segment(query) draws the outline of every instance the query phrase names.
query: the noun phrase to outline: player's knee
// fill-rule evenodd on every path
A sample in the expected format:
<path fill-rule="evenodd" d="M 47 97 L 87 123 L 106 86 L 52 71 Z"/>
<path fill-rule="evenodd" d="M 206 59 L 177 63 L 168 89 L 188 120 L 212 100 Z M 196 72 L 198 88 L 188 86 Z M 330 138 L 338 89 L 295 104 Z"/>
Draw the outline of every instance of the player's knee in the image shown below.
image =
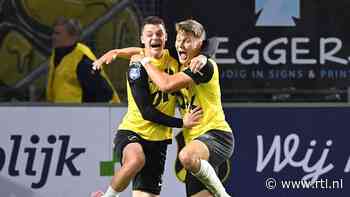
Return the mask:
<path fill-rule="evenodd" d="M 181 151 L 180 151 L 179 155 L 179 159 L 181 163 L 184 167 L 184 168 L 189 169 L 191 169 L 194 164 L 195 160 L 195 155 L 188 151 L 183 151 L 185 150 Z"/>

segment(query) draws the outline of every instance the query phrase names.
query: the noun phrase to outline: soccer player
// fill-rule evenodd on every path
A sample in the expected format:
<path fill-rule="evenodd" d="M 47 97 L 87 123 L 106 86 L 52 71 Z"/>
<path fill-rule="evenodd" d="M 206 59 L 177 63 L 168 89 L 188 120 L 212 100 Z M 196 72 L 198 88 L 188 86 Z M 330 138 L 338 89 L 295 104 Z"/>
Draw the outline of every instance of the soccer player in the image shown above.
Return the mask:
<path fill-rule="evenodd" d="M 219 74 L 217 64 L 211 59 L 207 59 L 206 65 L 197 73 L 192 72 L 188 67 L 192 58 L 197 56 L 203 43 L 205 36 L 205 31 L 202 25 L 198 22 L 194 20 L 186 20 L 176 24 L 176 29 L 177 33 L 175 46 L 178 54 L 178 58 L 181 64 L 181 72 L 171 75 L 156 69 L 151 58 L 147 57 L 141 58 L 140 56 L 133 58 L 140 61 L 153 81 L 163 92 L 172 92 L 180 90 L 184 98 L 184 102 L 181 106 L 183 115 L 187 108 L 192 109 L 199 105 L 203 110 L 203 117 L 198 125 L 190 129 L 184 129 L 183 134 L 186 146 L 180 150 L 178 157 L 182 165 L 188 172 L 185 179 L 187 195 L 195 197 L 213 196 L 226 197 L 230 196 L 225 190 L 214 169 L 220 166 L 226 160 L 230 158 L 233 152 L 233 146 L 234 140 L 231 128 L 226 121 L 222 107 L 219 80 Z"/>
<path fill-rule="evenodd" d="M 167 145 L 171 142 L 172 134 L 170 127 L 187 128 L 197 125 L 202 115 L 200 108 L 197 108 L 188 113 L 181 119 L 172 117 L 174 114 L 176 99 L 174 95 L 162 92 L 159 88 L 150 81 L 144 68 L 137 62 L 133 64 L 133 57 L 128 72 L 127 92 L 128 98 L 128 110 L 121 123 L 115 136 L 114 143 L 114 150 L 122 165 L 120 169 L 115 172 L 108 190 L 104 193 L 99 191 L 92 194 L 93 197 L 118 197 L 120 193 L 127 187 L 131 180 L 133 180 L 133 197 L 155 197 L 159 196 L 162 184 L 162 178 L 166 157 Z M 149 17 L 145 19 L 142 31 L 141 40 L 145 46 L 143 54 L 147 57 L 152 57 L 152 64 L 158 69 L 166 72 L 170 74 L 177 72 L 178 66 L 177 61 L 170 56 L 168 50 L 164 49 L 166 38 L 165 26 L 162 20 L 157 17 Z"/>

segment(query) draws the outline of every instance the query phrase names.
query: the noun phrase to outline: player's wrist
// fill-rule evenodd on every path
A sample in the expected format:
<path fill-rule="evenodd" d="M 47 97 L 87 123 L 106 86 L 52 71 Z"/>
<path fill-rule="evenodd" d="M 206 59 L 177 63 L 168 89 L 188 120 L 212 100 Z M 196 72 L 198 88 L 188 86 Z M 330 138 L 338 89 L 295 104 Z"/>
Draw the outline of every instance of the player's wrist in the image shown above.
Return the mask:
<path fill-rule="evenodd" d="M 185 123 L 183 119 L 180 119 L 179 122 L 179 127 L 177 128 L 185 128 Z"/>

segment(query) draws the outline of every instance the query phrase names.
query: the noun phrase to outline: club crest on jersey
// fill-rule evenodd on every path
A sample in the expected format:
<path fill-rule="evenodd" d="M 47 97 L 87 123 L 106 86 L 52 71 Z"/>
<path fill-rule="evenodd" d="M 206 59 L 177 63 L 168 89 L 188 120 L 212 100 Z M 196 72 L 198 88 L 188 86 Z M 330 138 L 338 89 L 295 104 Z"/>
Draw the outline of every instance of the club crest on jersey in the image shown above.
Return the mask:
<path fill-rule="evenodd" d="M 129 74 L 130 79 L 134 80 L 139 79 L 141 75 L 140 71 L 140 67 L 132 67 L 131 69 L 130 67 Z"/>

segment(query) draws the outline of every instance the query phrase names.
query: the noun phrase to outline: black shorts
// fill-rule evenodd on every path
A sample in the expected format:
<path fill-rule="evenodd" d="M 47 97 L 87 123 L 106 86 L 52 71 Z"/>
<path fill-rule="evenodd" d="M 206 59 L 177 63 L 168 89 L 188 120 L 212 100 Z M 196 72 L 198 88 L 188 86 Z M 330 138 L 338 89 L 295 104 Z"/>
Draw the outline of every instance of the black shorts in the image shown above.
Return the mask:
<path fill-rule="evenodd" d="M 150 141 L 143 139 L 137 134 L 131 131 L 124 130 L 120 130 L 115 134 L 114 143 L 114 151 L 116 155 L 116 159 L 122 164 L 123 150 L 126 145 L 130 143 L 138 143 L 142 146 L 146 161 L 145 160 L 145 165 L 139 173 L 134 177 L 133 182 L 133 190 L 139 190 L 150 193 L 158 195 L 160 194 L 162 183 L 162 178 L 164 171 L 165 162 L 166 158 L 167 148 L 169 141 Z"/>
<path fill-rule="evenodd" d="M 215 170 L 218 176 L 221 180 L 226 179 L 230 172 L 230 162 L 234 147 L 234 138 L 232 132 L 226 132 L 215 130 L 211 130 L 206 133 L 202 135 L 195 139 L 200 141 L 204 143 L 208 147 L 210 155 L 209 156 L 209 162 Z M 205 185 L 200 182 L 197 178 L 192 175 L 192 173 L 187 173 L 185 181 L 186 185 L 186 190 L 187 196 L 193 195 L 203 190 L 207 189 Z"/>

